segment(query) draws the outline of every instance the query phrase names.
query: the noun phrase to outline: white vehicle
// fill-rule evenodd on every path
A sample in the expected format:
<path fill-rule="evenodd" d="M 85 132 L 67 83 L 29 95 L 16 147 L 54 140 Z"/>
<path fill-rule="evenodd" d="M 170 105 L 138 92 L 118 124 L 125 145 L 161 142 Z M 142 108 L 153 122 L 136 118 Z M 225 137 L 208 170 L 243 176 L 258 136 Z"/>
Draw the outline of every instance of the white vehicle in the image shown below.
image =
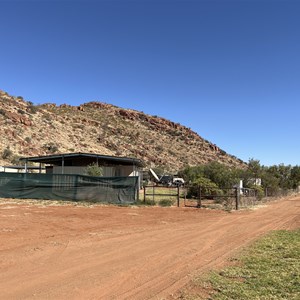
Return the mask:
<path fill-rule="evenodd" d="M 173 185 L 180 186 L 184 185 L 184 183 L 185 183 L 183 178 L 175 177 L 173 179 Z"/>
<path fill-rule="evenodd" d="M 173 177 L 173 175 L 163 175 L 159 178 L 157 174 L 151 168 L 150 167 L 149 172 L 154 180 L 157 184 L 160 184 L 164 186 L 180 186 L 184 185 L 185 182 L 183 178 L 177 177 Z"/>

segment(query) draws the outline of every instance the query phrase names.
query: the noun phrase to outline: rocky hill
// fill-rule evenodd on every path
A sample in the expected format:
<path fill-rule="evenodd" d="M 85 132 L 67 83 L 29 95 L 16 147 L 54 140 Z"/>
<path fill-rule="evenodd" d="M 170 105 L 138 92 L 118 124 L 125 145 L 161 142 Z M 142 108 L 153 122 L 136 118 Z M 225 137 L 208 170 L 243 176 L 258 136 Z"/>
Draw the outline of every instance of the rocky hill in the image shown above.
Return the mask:
<path fill-rule="evenodd" d="M 215 161 L 231 166 L 245 166 L 244 162 L 229 154 L 210 142 L 202 138 L 195 132 L 186 127 L 163 118 L 148 115 L 139 111 L 124 109 L 108 104 L 97 102 L 90 102 L 77 106 L 48 104 L 36 105 L 29 101 L 25 101 L 22 97 L 15 97 L 10 95 L 0 90 L 0 165 L 18 164 L 18 156 L 31 156 L 73 152 L 92 152 L 100 154 L 142 158 L 147 167 L 161 167 L 169 171 L 176 171 L 188 165 L 195 165 Z"/>

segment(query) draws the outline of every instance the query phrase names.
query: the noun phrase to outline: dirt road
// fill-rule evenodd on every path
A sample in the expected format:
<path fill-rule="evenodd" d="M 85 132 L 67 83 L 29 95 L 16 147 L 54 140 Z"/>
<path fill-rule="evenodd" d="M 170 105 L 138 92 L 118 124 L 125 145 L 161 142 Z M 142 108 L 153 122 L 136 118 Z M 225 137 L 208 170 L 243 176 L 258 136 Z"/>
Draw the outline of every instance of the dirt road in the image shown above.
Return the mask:
<path fill-rule="evenodd" d="M 97 206 L 93 207 L 31 205 L 27 201 L 23 205 L 0 199 L 0 299 L 162 299 L 182 288 L 190 279 L 195 274 L 221 264 L 238 249 L 248 244 L 254 239 L 271 230 L 300 228 L 300 197 L 291 197 L 269 204 L 265 207 L 251 211 L 228 212 L 190 208 L 128 207 Z"/>

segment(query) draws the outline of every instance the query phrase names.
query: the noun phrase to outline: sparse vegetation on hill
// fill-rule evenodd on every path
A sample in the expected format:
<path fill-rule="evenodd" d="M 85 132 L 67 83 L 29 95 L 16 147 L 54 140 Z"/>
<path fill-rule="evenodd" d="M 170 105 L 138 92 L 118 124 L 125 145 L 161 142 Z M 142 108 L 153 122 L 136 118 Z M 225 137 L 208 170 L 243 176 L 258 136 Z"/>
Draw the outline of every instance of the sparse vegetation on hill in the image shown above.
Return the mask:
<path fill-rule="evenodd" d="M 148 167 L 162 167 L 167 171 L 176 171 L 188 165 L 192 166 L 207 163 L 213 161 L 217 161 L 225 165 L 237 167 L 244 167 L 245 163 L 234 156 L 230 155 L 212 143 L 200 137 L 197 133 L 186 127 L 163 118 L 148 115 L 142 112 L 117 107 L 113 105 L 99 102 L 90 102 L 77 106 L 73 106 L 65 104 L 58 106 L 49 103 L 36 106 L 31 102 L 25 100 L 21 97 L 13 97 L 4 92 L 0 91 L 0 131 L 1 135 L 0 148 L 1 154 L 8 146 L 14 155 L 25 156 L 45 155 L 55 153 L 78 152 L 92 152 L 109 155 L 136 157 L 143 160 Z M 0 163 L 7 164 L 11 161 L 7 157 Z"/>

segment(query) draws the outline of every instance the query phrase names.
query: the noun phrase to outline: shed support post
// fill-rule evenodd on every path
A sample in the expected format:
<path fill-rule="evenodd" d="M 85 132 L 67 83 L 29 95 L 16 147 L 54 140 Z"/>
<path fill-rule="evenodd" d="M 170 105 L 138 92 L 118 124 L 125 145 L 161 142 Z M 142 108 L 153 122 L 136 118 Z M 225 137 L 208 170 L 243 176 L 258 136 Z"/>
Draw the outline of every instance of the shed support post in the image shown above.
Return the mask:
<path fill-rule="evenodd" d="M 138 203 L 139 201 L 139 195 L 140 189 L 139 188 L 139 184 L 137 184 L 136 187 L 136 199 Z"/>
<path fill-rule="evenodd" d="M 64 174 L 64 156 L 62 156 L 62 168 L 61 173 Z"/>
<path fill-rule="evenodd" d="M 28 171 L 27 166 L 28 160 L 26 158 L 25 163 L 25 175 Z"/>

